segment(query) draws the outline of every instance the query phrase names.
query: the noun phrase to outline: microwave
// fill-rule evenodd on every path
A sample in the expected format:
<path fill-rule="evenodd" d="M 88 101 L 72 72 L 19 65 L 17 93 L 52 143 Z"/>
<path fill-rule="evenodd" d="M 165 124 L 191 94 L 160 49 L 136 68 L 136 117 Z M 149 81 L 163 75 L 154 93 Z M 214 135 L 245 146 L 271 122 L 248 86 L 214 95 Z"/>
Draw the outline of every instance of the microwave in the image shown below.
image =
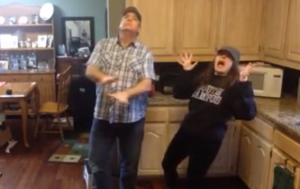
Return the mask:
<path fill-rule="evenodd" d="M 270 66 L 271 65 L 258 65 L 254 67 L 253 67 L 248 77 L 248 80 L 252 82 L 252 86 L 254 91 L 254 95 L 258 97 L 263 97 L 280 98 L 281 96 L 282 91 L 283 75 L 283 69 L 278 68 Z M 242 65 L 241 68 L 243 67 Z"/>

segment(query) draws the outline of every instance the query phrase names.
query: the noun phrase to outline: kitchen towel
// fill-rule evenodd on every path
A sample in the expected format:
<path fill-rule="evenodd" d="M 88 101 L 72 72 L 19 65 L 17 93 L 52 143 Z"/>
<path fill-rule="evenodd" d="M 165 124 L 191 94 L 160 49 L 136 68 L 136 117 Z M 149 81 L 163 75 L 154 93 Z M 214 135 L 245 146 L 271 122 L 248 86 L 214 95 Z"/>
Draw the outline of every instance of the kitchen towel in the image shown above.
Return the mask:
<path fill-rule="evenodd" d="M 273 185 L 273 189 L 293 189 L 294 181 L 294 174 L 283 165 L 276 165 L 274 169 L 274 176 Z"/>

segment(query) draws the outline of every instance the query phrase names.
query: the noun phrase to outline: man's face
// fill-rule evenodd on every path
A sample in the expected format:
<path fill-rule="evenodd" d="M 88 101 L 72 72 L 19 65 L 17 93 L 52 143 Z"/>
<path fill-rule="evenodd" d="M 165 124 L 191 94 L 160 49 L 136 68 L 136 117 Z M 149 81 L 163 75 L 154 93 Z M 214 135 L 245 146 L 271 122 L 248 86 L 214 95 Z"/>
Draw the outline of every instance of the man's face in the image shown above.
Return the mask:
<path fill-rule="evenodd" d="M 134 32 L 139 32 L 140 28 L 140 23 L 138 19 L 134 13 L 128 12 L 130 13 L 128 13 L 122 17 L 122 18 L 119 28 L 122 30 L 126 30 Z"/>
<path fill-rule="evenodd" d="M 215 59 L 214 66 L 214 68 L 215 72 L 220 74 L 225 75 L 228 73 L 231 68 L 233 63 L 230 53 L 226 51 L 219 51 Z"/>

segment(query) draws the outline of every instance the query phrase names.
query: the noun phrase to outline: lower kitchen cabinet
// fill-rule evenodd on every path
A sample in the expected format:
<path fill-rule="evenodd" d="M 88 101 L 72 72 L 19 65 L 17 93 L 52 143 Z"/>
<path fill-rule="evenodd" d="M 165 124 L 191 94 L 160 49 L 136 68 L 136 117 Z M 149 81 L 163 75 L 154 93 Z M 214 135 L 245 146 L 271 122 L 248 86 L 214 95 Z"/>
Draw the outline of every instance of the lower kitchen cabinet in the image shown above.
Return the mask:
<path fill-rule="evenodd" d="M 269 173 L 267 185 L 268 186 L 264 188 L 271 189 L 273 189 L 274 173 L 274 169 L 276 165 L 285 165 L 287 169 L 289 169 L 293 174 L 294 172 L 294 189 L 299 189 L 300 187 L 300 174 L 299 163 L 296 162 L 279 150 L 275 148 L 272 151 L 272 157 L 270 160 Z M 255 189 L 257 188 L 252 188 Z"/>
<path fill-rule="evenodd" d="M 251 154 L 253 143 L 253 133 L 246 127 L 242 125 L 240 135 L 239 155 L 238 162 L 238 174 L 242 181 L 248 186 L 250 186 L 250 176 L 251 162 L 252 164 L 251 158 Z"/>
<path fill-rule="evenodd" d="M 143 142 L 139 165 L 139 175 L 146 176 L 158 175 L 162 175 L 162 169 L 161 162 L 163 158 L 167 144 L 167 137 L 166 133 L 167 129 L 166 124 L 162 123 L 146 123 L 145 126 L 144 134 L 144 138 Z"/>
<path fill-rule="evenodd" d="M 235 122 L 229 122 L 228 125 L 228 129 L 225 137 L 223 141 L 222 145 L 216 158 L 210 168 L 208 172 L 208 176 L 223 175 L 228 175 L 235 174 L 236 168 L 236 163 L 235 163 L 237 159 L 239 132 L 239 124 L 235 124 Z M 169 126 L 169 132 L 168 143 L 170 143 L 173 137 L 176 133 L 180 126 L 180 124 L 171 123 Z M 186 158 L 178 167 L 178 171 L 179 175 L 185 175 L 188 165 L 188 158 Z"/>
<path fill-rule="evenodd" d="M 146 120 L 144 135 L 144 137 L 140 159 L 139 168 L 139 176 L 158 176 L 163 175 L 163 172 L 161 164 L 165 152 L 170 142 L 180 126 L 179 120 L 174 121 L 177 116 L 174 118 L 173 114 L 177 114 L 176 112 L 181 115 L 186 108 L 171 107 L 159 107 L 155 108 L 149 108 Z M 216 158 L 208 173 L 209 176 L 222 175 L 230 175 L 235 174 L 237 165 L 236 167 L 238 147 L 239 134 L 240 126 L 232 121 L 228 123 L 228 129 L 219 153 Z M 188 158 L 179 165 L 178 170 L 179 175 L 185 175 L 188 163 Z"/>
<path fill-rule="evenodd" d="M 267 188 L 269 171 L 270 161 L 272 149 L 272 144 L 267 141 L 261 137 L 255 134 L 253 134 L 253 140 L 251 152 L 251 160 L 252 162 L 250 163 L 251 167 L 250 172 L 250 188 L 257 189 L 265 189 Z"/>
<path fill-rule="evenodd" d="M 299 164 L 300 160 L 299 154 L 300 152 L 300 144 L 277 130 L 273 127 L 265 122 L 257 118 L 250 122 L 243 122 L 241 125 L 240 139 L 238 157 L 238 175 L 245 184 L 251 189 L 273 189 L 274 168 L 278 165 L 283 165 L 294 174 L 294 189 L 300 189 L 300 168 Z"/>
<path fill-rule="evenodd" d="M 249 188 L 254 189 L 266 189 L 268 182 L 268 176 L 270 160 L 272 148 L 272 144 L 245 126 L 243 124 L 241 128 L 240 143 L 239 149 L 238 170 L 238 174 L 241 179 Z"/>

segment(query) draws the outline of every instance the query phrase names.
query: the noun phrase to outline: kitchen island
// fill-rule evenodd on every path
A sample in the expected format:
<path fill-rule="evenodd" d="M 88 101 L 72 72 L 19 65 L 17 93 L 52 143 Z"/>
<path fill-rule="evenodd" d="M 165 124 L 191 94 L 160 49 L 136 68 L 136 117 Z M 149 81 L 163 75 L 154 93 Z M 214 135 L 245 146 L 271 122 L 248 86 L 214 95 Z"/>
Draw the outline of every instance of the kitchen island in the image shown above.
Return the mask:
<path fill-rule="evenodd" d="M 220 151 L 216 159 L 210 169 L 208 176 L 214 176 L 237 175 L 247 184 L 250 189 L 271 189 L 273 181 L 273 170 L 275 165 L 280 164 L 285 164 L 295 175 L 295 188 L 298 188 L 300 179 L 300 170 L 297 165 L 300 165 L 300 125 L 300 107 L 297 103 L 295 97 L 285 96 L 280 99 L 258 98 L 255 99 L 257 104 L 258 112 L 257 117 L 251 121 L 243 121 L 233 120 L 228 123 L 228 130 Z M 158 94 L 149 100 L 149 106 L 146 119 L 145 134 L 139 172 L 140 176 L 162 175 L 161 162 L 163 156 L 166 148 L 176 131 L 178 130 L 180 123 L 187 111 L 187 100 L 177 100 L 169 95 Z M 179 166 L 178 172 L 182 175 L 186 172 L 188 159 Z"/>

